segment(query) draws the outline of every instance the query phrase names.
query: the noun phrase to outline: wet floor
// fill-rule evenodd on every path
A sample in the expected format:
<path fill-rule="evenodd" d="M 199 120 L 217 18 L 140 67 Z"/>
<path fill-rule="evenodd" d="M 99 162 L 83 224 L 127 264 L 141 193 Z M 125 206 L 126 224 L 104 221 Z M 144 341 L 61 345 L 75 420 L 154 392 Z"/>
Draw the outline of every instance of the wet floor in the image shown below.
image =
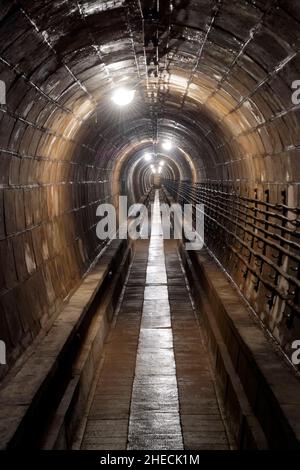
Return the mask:
<path fill-rule="evenodd" d="M 152 215 L 151 233 L 146 274 L 146 281 L 136 364 L 131 403 L 128 439 L 128 449 L 156 449 L 162 446 L 166 449 L 183 449 L 183 443 L 180 420 L 175 358 L 174 354 L 172 329 L 165 260 L 160 214 L 160 210 L 158 193 L 156 193 Z"/>
<path fill-rule="evenodd" d="M 120 306 L 105 347 L 104 360 L 90 405 L 83 424 L 83 430 L 79 446 L 83 449 L 113 450 L 138 449 L 195 449 L 230 449 L 225 423 L 218 402 L 207 352 L 202 340 L 202 334 L 195 315 L 175 242 L 171 240 L 164 241 L 162 235 L 158 191 L 155 192 L 150 240 L 137 240 L 135 254 Z"/>

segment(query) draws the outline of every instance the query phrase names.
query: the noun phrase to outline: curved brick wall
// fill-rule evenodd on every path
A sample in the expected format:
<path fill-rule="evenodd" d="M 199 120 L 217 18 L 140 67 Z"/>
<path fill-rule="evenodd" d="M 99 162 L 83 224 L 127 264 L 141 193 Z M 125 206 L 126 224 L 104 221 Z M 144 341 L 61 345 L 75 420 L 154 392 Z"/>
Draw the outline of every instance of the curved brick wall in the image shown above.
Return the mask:
<path fill-rule="evenodd" d="M 64 299 L 70 294 L 101 249 L 101 243 L 95 235 L 96 207 L 102 201 L 115 201 L 119 191 L 128 191 L 132 199 L 139 197 L 149 187 L 149 177 L 140 159 L 143 149 L 151 148 L 153 140 L 171 137 L 178 148 L 173 151 L 164 176 L 169 179 L 220 184 L 241 195 L 264 200 L 267 191 L 269 203 L 283 203 L 289 207 L 299 206 L 299 109 L 291 100 L 291 83 L 300 78 L 299 45 L 300 6 L 293 0 L 264 1 L 202 0 L 175 3 L 172 13 L 168 12 L 169 3 L 161 2 L 161 14 L 157 37 L 153 39 L 153 26 L 158 24 L 144 1 L 144 28 L 138 2 L 129 0 L 114 3 L 93 1 L 4 1 L 0 1 L 0 77 L 7 87 L 7 105 L 0 105 L 0 324 L 1 338 L 7 342 L 9 365 L 28 346 L 44 324 L 58 312 Z M 271 332 L 282 345 L 299 331 L 298 317 L 292 308 L 293 320 L 287 329 L 284 307 L 266 310 L 265 292 L 258 291 L 252 303 Z M 125 82 L 137 90 L 134 105 L 127 111 L 115 110 L 110 100 L 111 90 Z M 238 258 L 233 272 L 230 260 L 220 255 L 223 264 L 238 280 L 244 265 Z M 289 270 L 289 261 L 281 260 L 285 270 Z M 157 43 L 159 62 L 154 60 Z M 209 246 L 214 250 L 215 240 Z M 273 230 L 267 223 L 266 230 Z"/>

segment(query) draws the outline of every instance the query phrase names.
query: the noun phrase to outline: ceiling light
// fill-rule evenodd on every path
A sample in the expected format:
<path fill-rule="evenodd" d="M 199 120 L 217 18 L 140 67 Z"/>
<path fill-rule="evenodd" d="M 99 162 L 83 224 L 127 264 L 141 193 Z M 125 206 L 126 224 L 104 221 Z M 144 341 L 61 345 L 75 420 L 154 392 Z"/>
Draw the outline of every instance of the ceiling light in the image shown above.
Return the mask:
<path fill-rule="evenodd" d="M 152 155 L 151 154 L 147 152 L 147 153 L 144 154 L 144 157 L 145 161 L 151 161 L 152 157 Z"/>
<path fill-rule="evenodd" d="M 163 149 L 166 150 L 171 150 L 172 148 L 172 143 L 169 141 L 164 141 L 162 144 Z"/>
<path fill-rule="evenodd" d="M 152 173 L 155 174 L 156 174 L 156 169 L 154 168 L 152 168 Z"/>
<path fill-rule="evenodd" d="M 161 165 L 158 170 L 158 173 L 161 173 L 162 169 Z"/>
<path fill-rule="evenodd" d="M 122 88 L 117 88 L 114 92 L 112 96 L 112 101 L 116 104 L 120 106 L 125 106 L 132 102 L 133 99 L 135 94 L 135 90 L 131 90 L 126 88 L 120 87 Z"/>
<path fill-rule="evenodd" d="M 160 166 L 164 166 L 165 163 L 162 159 L 159 163 Z"/>

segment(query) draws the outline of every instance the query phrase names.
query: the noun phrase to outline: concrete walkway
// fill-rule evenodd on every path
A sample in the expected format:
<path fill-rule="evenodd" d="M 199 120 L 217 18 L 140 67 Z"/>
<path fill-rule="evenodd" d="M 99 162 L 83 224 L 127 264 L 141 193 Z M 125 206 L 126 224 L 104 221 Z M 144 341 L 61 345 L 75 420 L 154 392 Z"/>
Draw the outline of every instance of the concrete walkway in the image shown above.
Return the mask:
<path fill-rule="evenodd" d="M 159 203 L 159 192 L 156 191 L 154 203 L 150 242 L 145 240 L 137 240 L 135 254 L 119 311 L 105 347 L 104 361 L 91 405 L 86 417 L 85 428 L 81 444 L 81 449 L 120 449 L 167 449 L 171 450 L 190 449 L 229 449 L 229 442 L 215 392 L 214 383 L 206 349 L 203 343 L 201 331 L 195 316 L 174 240 L 164 241 L 162 237 Z"/>

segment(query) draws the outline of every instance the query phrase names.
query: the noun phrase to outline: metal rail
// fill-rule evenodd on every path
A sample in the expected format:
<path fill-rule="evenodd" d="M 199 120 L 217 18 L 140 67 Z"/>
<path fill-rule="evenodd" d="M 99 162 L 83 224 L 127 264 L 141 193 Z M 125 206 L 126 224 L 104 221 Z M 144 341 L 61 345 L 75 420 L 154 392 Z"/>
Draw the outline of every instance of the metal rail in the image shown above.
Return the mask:
<path fill-rule="evenodd" d="M 260 317 L 267 315 L 266 324 L 271 317 L 272 311 L 278 307 L 278 299 L 281 299 L 281 307 L 288 328 L 292 328 L 295 315 L 300 316 L 300 246 L 299 242 L 300 232 L 300 208 L 287 206 L 283 192 L 283 202 L 278 204 L 270 203 L 269 198 L 269 192 L 265 191 L 265 200 L 258 198 L 256 190 L 254 198 L 239 194 L 232 189 L 232 185 L 213 183 L 202 183 L 178 182 L 165 180 L 164 185 L 171 195 L 182 205 L 189 203 L 194 205 L 199 204 L 204 204 L 205 217 L 205 243 L 221 263 L 226 270 L 239 286 L 241 291 Z"/>

